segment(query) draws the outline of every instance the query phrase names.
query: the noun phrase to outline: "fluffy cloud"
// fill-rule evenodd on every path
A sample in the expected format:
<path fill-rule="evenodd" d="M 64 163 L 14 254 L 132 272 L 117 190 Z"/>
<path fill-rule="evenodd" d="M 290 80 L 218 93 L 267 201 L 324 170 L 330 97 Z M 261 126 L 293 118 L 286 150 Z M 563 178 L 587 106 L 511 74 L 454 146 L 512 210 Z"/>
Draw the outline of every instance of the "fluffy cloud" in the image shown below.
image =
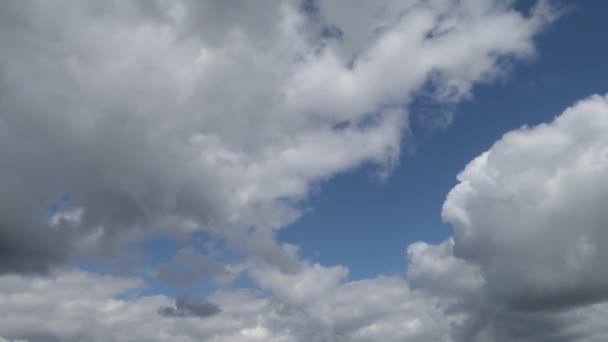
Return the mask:
<path fill-rule="evenodd" d="M 608 261 L 608 253 L 603 247 L 608 241 L 606 226 L 608 219 L 604 205 L 608 195 L 608 97 L 596 95 L 574 104 L 552 122 L 531 128 L 526 127 L 507 133 L 486 152 L 472 161 L 458 177 L 460 183 L 449 193 L 443 208 L 443 218 L 454 226 L 454 255 L 480 270 L 485 283 L 479 293 L 480 301 L 471 320 L 469 341 L 477 334 L 482 342 L 492 338 L 497 341 L 597 341 L 607 339 L 608 331 L 599 321 L 605 320 L 608 282 L 605 266 Z"/>
<path fill-rule="evenodd" d="M 272 231 L 299 217 L 298 201 L 306 197 L 311 186 L 340 172 L 367 162 L 378 165 L 383 174 L 398 162 L 400 145 L 408 126 L 407 106 L 419 88 L 430 85 L 439 101 L 455 101 L 469 95 L 474 82 L 487 81 L 504 71 L 504 61 L 530 56 L 534 52 L 532 39 L 551 15 L 542 5 L 527 16 L 513 10 L 509 1 L 429 1 L 325 2 L 271 1 L 230 3 L 241 8 L 237 11 L 222 1 L 66 1 L 60 6 L 44 1 L 27 0 L 0 4 L 0 153 L 3 157 L 0 184 L 0 272 L 41 272 L 79 253 L 101 250 L 107 253 L 118 242 L 160 232 L 180 233 L 203 229 L 271 263 L 283 264 Z M 46 208 L 57 204 L 66 193 L 72 199 L 47 216 Z M 254 234 L 256 245 L 247 244 L 248 234 Z"/>
<path fill-rule="evenodd" d="M 320 282 L 319 291 L 308 291 L 305 283 L 290 292 L 287 288 L 294 285 L 283 281 L 270 281 L 275 289 L 282 288 L 289 298 L 301 299 L 297 291 L 306 291 L 306 302 L 285 301 L 282 297 L 256 296 L 252 290 L 224 290 L 213 293 L 209 298 L 223 310 L 215 310 L 211 316 L 205 305 L 205 315 L 189 314 L 180 315 L 179 319 L 173 319 L 156 314 L 158 309 L 172 307 L 172 299 L 161 295 L 140 297 L 137 292 L 142 289 L 142 280 L 134 278 L 121 278 L 98 275 L 81 271 L 63 271 L 52 278 L 13 276 L 0 276 L 0 305 L 3 309 L 0 329 L 7 338 L 26 338 L 33 341 L 165 341 L 169 339 L 176 341 L 345 341 L 448 341 L 450 321 L 458 319 L 444 316 L 439 303 L 426 295 L 411 290 L 402 278 L 382 277 L 354 282 L 335 282 L 335 278 L 342 275 L 343 271 L 330 268 L 322 271 L 318 265 L 304 265 L 303 278 L 313 277 Z M 180 304 L 178 299 L 177 310 L 192 306 L 190 302 Z"/>

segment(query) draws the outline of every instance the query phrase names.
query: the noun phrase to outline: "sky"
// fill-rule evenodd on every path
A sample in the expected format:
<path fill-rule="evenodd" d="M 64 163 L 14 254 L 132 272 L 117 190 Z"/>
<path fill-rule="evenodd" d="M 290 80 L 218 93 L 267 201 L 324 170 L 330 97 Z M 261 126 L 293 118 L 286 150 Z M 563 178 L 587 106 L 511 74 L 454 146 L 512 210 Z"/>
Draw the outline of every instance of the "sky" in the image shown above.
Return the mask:
<path fill-rule="evenodd" d="M 421 240 L 436 243 L 443 241 L 451 232 L 451 226 L 443 224 L 440 213 L 445 196 L 457 182 L 455 175 L 473 158 L 486 150 L 505 133 L 525 125 L 535 125 L 549 121 L 565 108 L 590 94 L 608 94 L 607 71 L 600 67 L 607 54 L 605 46 L 596 43 L 603 39 L 604 25 L 601 12 L 606 6 L 599 1 L 583 1 L 572 3 L 560 2 L 565 13 L 535 39 L 537 54 L 533 59 L 517 64 L 502 81 L 477 85 L 472 97 L 450 108 L 455 118 L 449 128 L 432 130 L 423 124 L 415 122 L 412 130 L 414 146 L 407 146 L 412 151 L 404 152 L 398 169 L 394 171 L 387 183 L 374 181 L 372 172 L 364 167 L 351 170 L 325 183 L 320 194 L 309 201 L 311 212 L 280 233 L 283 241 L 300 244 L 305 254 L 312 258 L 318 252 L 320 263 L 347 264 L 353 277 L 370 277 L 380 273 L 401 272 L 407 263 L 402 257 L 403 246 Z M 421 103 L 412 110 L 415 116 L 437 109 Z M 369 257 L 373 260 L 351 263 L 363 251 L 370 251 Z M 349 234 L 349 239 L 341 239 L 345 234 Z M 323 234 L 323 239 L 319 239 L 317 234 Z"/>
<path fill-rule="evenodd" d="M 599 342 L 608 339 L 608 252 L 601 247 L 608 242 L 605 204 L 608 199 L 608 77 L 604 1 L 416 0 L 295 0 L 61 1 L 26 0 L 0 3 L 0 308 L 0 342 L 158 341 L 387 342 Z"/>

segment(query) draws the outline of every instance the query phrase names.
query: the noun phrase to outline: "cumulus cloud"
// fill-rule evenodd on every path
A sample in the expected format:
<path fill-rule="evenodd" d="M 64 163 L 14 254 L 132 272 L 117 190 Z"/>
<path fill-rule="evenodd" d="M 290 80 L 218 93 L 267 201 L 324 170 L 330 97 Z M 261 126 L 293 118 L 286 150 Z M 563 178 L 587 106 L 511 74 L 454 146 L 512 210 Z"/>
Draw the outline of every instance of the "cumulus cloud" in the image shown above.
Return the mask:
<path fill-rule="evenodd" d="M 443 218 L 454 226 L 454 255 L 480 270 L 485 283 L 479 294 L 481 300 L 470 323 L 469 342 L 475 334 L 482 341 L 492 338 L 497 341 L 527 340 L 534 341 L 597 341 L 606 339 L 608 332 L 598 321 L 606 318 L 604 302 L 608 299 L 608 278 L 604 270 L 608 255 L 603 247 L 608 241 L 605 226 L 607 219 L 604 205 L 608 195 L 608 97 L 596 95 L 574 104 L 552 122 L 534 127 L 526 127 L 507 133 L 487 151 L 472 161 L 458 176 L 459 184 L 450 191 L 443 208 Z"/>
<path fill-rule="evenodd" d="M 533 38 L 551 17 L 545 7 L 538 7 L 527 16 L 512 9 L 510 1 L 441 1 L 313 2 L 236 1 L 229 6 L 223 1 L 64 1 L 61 6 L 44 1 L 28 0 L 0 4 L 0 153 L 3 157 L 0 182 L 0 272 L 41 273 L 81 252 L 108 251 L 124 240 L 160 232 L 185 233 L 203 229 L 238 246 L 251 234 L 259 239 L 255 246 L 246 244 L 246 253 L 258 255 L 269 263 L 283 264 L 272 232 L 301 215 L 297 202 L 307 196 L 311 186 L 340 172 L 367 162 L 377 165 L 380 173 L 387 173 L 398 162 L 401 141 L 408 128 L 407 106 L 421 87 L 431 84 L 439 101 L 455 101 L 469 96 L 474 83 L 492 79 L 504 71 L 504 62 L 533 55 Z M 45 211 L 67 193 L 72 200 L 49 219 Z"/>
<path fill-rule="evenodd" d="M 453 253 L 454 244 L 454 240 L 452 239 L 437 245 L 431 245 L 424 242 L 417 242 L 410 245 L 407 250 L 408 259 L 407 278 L 409 282 L 412 286 L 439 296 L 450 297 L 460 300 L 467 298 L 472 299 L 478 295 L 478 291 L 483 284 L 484 280 L 480 272 L 479 268 L 460 259 L 455 257 Z"/>
<path fill-rule="evenodd" d="M 12 275 L 0 276 L 0 305 L 3 309 L 0 321 L 0 331 L 9 338 L 29 338 L 33 341 L 167 341 L 210 341 L 214 342 L 255 341 L 295 342 L 300 341 L 430 341 L 449 341 L 449 326 L 459 317 L 448 317 L 441 311 L 441 303 L 426 295 L 412 290 L 403 279 L 396 277 L 381 277 L 353 282 L 335 281 L 344 271 L 330 268 L 320 272 L 319 265 L 304 265 L 304 278 L 315 277 L 320 283 L 315 291 L 307 291 L 308 283 L 293 284 L 278 279 L 266 285 L 276 290 L 282 287 L 285 297 L 260 295 L 251 290 L 222 290 L 212 293 L 208 298 L 222 310 L 210 310 L 210 305 L 177 299 L 174 307 L 172 299 L 162 295 L 140 296 L 136 293 L 144 288 L 142 279 L 103 276 L 81 271 L 62 271 L 53 278 L 27 277 Z M 169 319 L 156 313 L 159 307 L 174 309 L 167 316 L 179 316 L 185 319 Z M 300 290 L 306 293 L 306 300 L 294 305 L 285 298 L 301 299 Z"/>

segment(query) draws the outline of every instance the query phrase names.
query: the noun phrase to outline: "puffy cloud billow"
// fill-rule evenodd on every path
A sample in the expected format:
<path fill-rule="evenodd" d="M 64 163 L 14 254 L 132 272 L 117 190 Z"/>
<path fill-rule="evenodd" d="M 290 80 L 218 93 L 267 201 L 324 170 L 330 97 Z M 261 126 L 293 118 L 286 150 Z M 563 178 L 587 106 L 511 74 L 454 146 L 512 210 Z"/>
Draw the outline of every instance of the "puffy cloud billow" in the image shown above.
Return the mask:
<path fill-rule="evenodd" d="M 450 191 L 443 208 L 443 218 L 454 226 L 454 255 L 479 269 L 484 279 L 480 300 L 471 319 L 470 336 L 479 335 L 481 342 L 491 337 L 498 341 L 524 340 L 529 341 L 599 341 L 608 338 L 608 328 L 599 322 L 606 319 L 606 307 L 608 280 L 606 269 L 607 252 L 603 247 L 608 241 L 607 219 L 604 204 L 607 200 L 608 154 L 608 97 L 595 95 L 574 104 L 552 122 L 531 128 L 526 127 L 507 133 L 487 151 L 472 161 L 458 177 L 460 183 Z"/>
<path fill-rule="evenodd" d="M 203 341 L 347 342 L 396 341 L 489 342 L 532 341 L 597 342 L 607 339 L 608 296 L 606 212 L 603 207 L 608 198 L 608 97 L 596 95 L 576 103 L 550 123 L 511 131 L 464 168 L 444 204 L 442 218 L 454 227 L 453 237 L 438 245 L 417 242 L 407 248 L 408 268 L 406 274 L 349 281 L 347 266 L 325 266 L 301 259 L 295 246 L 277 244 L 274 233 L 303 214 L 299 204 L 319 182 L 369 162 L 385 177 L 398 162 L 403 139 L 408 133 L 409 105 L 421 89 L 429 89 L 438 103 L 454 103 L 470 96 L 474 85 L 503 75 L 514 61 L 535 55 L 533 39 L 555 15 L 544 1 L 525 14 L 515 10 L 511 1 L 444 0 L 322 1 L 233 1 L 66 1 L 61 4 L 27 0 L 0 4 L 0 194 L 0 341 Z M 238 258 L 214 258 L 188 246 L 152 273 L 164 284 L 191 289 L 201 279 L 226 285 L 243 273 L 251 283 L 244 288 L 220 286 L 203 299 L 149 293 L 148 277 L 105 275 L 64 266 L 78 256 L 118 251 L 125 243 L 158 234 L 188 235 L 201 230 L 224 243 Z"/>

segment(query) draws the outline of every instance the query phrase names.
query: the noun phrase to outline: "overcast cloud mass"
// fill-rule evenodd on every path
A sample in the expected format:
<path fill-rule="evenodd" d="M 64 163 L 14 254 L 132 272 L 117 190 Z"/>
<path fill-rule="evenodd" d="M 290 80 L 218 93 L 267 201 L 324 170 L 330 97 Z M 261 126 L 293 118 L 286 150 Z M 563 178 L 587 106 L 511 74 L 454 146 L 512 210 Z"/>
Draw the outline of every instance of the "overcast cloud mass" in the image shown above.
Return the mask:
<path fill-rule="evenodd" d="M 558 17 L 558 9 L 541 0 L 528 11 L 516 10 L 512 1 L 461 0 L 301 1 L 161 1 L 23 1 L 0 1 L 0 336 L 0 341 L 134 341 L 479 342 L 528 341 L 598 342 L 608 340 L 608 282 L 604 202 L 608 201 L 608 98 L 598 94 L 582 100 L 546 124 L 512 130 L 465 167 L 438 214 L 453 227 L 453 236 L 438 244 L 416 242 L 403 251 L 408 266 L 401 276 L 388 275 L 352 281 L 346 265 L 323 265 L 299 256 L 298 246 L 278 243 L 275 233 L 304 214 L 303 201 L 324 181 L 362 165 L 373 165 L 379 178 L 389 180 L 410 134 L 410 105 L 422 91 L 439 105 L 451 105 L 472 97 L 474 85 L 502 80 L 513 67 L 536 56 L 535 38 Z M 162 234 L 187 241 L 200 231 L 230 251 L 183 249 L 168 262 L 130 275 L 107 275 L 73 266 L 80 257 L 116 257 L 133 242 Z M 188 295 L 148 294 L 148 276 Z M 202 280 L 218 286 L 207 295 L 192 296 L 193 287 Z M 453 119 L 447 111 L 431 117 L 434 125 L 445 127 Z M 230 286 L 239 276 L 248 278 L 248 287 Z"/>

